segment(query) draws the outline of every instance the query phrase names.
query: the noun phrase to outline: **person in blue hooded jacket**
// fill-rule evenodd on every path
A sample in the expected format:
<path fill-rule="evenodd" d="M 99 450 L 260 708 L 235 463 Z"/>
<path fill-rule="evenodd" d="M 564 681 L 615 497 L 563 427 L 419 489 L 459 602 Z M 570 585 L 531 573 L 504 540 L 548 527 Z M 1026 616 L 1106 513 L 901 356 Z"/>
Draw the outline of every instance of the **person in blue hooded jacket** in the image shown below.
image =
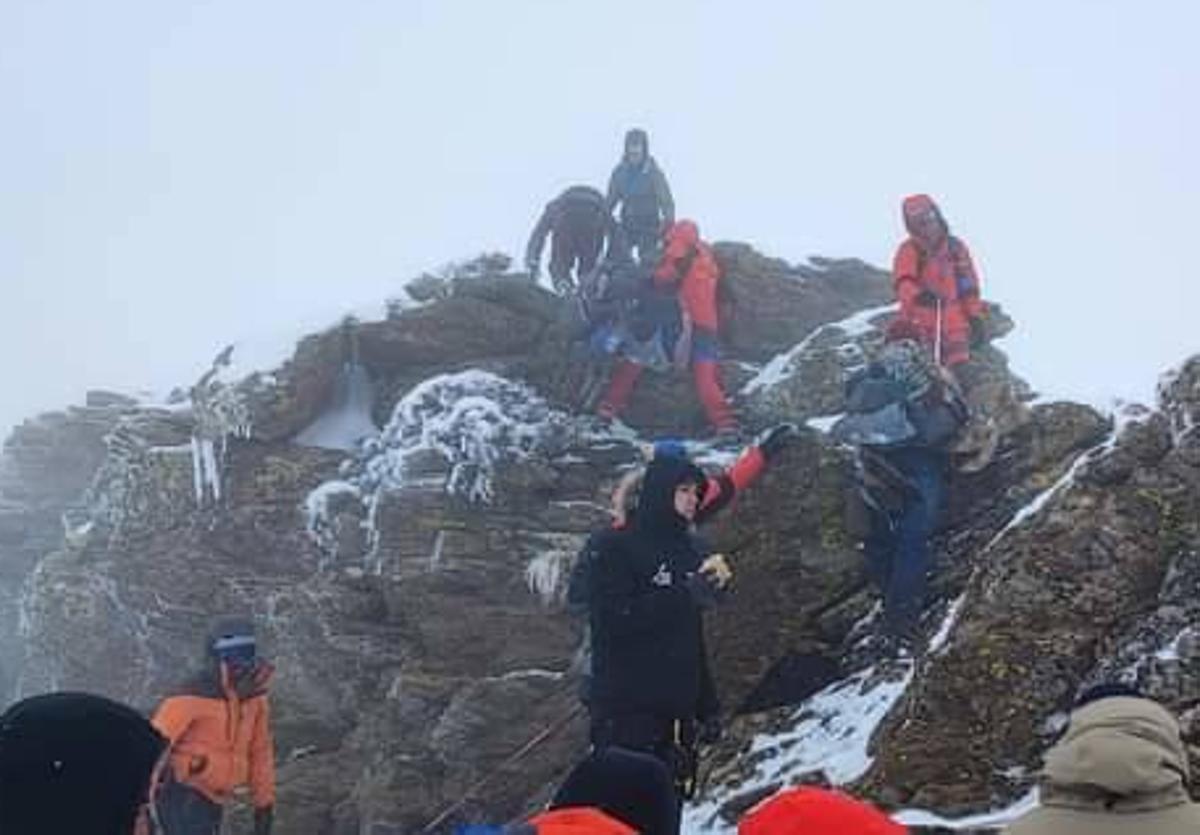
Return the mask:
<path fill-rule="evenodd" d="M 653 260 L 652 254 L 658 250 L 662 235 L 675 221 L 674 201 L 666 178 L 655 159 L 650 155 L 648 136 L 645 130 L 635 128 L 628 131 L 625 137 L 623 156 L 610 177 L 606 203 L 610 212 L 619 207 L 619 222 L 631 251 L 636 248 L 639 261 Z"/>

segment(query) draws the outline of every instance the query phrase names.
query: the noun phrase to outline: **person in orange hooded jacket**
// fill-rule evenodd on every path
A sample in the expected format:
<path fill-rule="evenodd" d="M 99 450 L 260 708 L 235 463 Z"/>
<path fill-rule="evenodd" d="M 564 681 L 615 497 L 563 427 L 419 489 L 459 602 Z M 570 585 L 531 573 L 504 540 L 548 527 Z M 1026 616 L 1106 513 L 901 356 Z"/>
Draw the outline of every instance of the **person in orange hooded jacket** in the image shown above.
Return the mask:
<path fill-rule="evenodd" d="M 762 802 L 745 815 L 738 824 L 737 835 L 906 835 L 908 828 L 893 821 L 877 809 L 842 792 L 813 787 L 800 787 L 783 791 Z"/>
<path fill-rule="evenodd" d="M 966 245 L 958 238 L 952 235 L 941 211 L 928 195 L 919 194 L 904 198 L 902 209 L 904 221 L 910 237 L 901 244 L 894 258 L 893 273 L 895 293 L 900 306 L 899 317 L 917 333 L 921 342 L 934 351 L 939 364 L 951 368 L 970 359 L 970 347 L 983 341 L 986 307 L 980 296 L 979 280 Z"/>
<path fill-rule="evenodd" d="M 170 778 L 159 793 L 155 807 L 168 835 L 213 835 L 219 831 L 224 808 L 238 788 L 249 785 L 255 810 L 255 835 L 270 835 L 275 803 L 275 764 L 266 690 L 274 668 L 257 657 L 253 625 L 247 619 L 228 619 L 218 624 L 206 641 L 206 667 L 160 704 L 151 722 L 167 740 L 170 748 Z"/>
<path fill-rule="evenodd" d="M 718 371 L 718 309 L 717 290 L 721 275 L 720 268 L 710 247 L 700 239 L 697 225 L 688 219 L 671 224 L 664 237 L 665 250 L 653 273 L 654 286 L 661 292 L 675 292 L 681 308 L 682 330 L 675 347 L 675 354 L 690 363 L 697 392 L 710 422 L 719 433 L 736 431 L 737 421 L 720 383 Z M 625 408 L 642 371 L 642 365 L 629 359 L 622 359 L 617 363 L 608 387 L 599 404 L 598 413 L 603 417 L 614 418 Z"/>

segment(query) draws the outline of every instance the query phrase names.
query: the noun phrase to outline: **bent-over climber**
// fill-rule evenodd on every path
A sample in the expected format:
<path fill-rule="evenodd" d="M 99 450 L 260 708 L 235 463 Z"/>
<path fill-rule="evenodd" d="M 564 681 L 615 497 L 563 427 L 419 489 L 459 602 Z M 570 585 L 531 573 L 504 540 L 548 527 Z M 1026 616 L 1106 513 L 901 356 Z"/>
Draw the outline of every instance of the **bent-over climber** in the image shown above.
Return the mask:
<path fill-rule="evenodd" d="M 855 446 L 855 480 L 850 494 L 851 530 L 863 537 L 868 574 L 883 594 L 883 633 L 891 650 L 912 649 L 925 599 L 931 561 L 930 538 L 936 529 L 943 502 L 948 456 L 947 450 L 966 420 L 966 408 L 952 376 L 934 363 L 925 349 L 899 324 L 889 330 L 889 340 L 871 364 L 847 382 L 847 413 L 831 429 L 834 439 Z"/>
<path fill-rule="evenodd" d="M 249 786 L 254 807 L 254 835 L 269 835 L 273 823 L 275 800 L 275 762 L 267 696 L 273 667 L 257 655 L 254 627 L 248 619 L 233 618 L 220 621 L 206 640 L 203 668 L 160 704 L 151 721 L 168 741 L 170 750 L 169 778 L 158 794 L 157 809 L 167 835 L 215 835 L 220 828 L 224 810 L 238 788 Z"/>
<path fill-rule="evenodd" d="M 663 332 L 663 341 L 677 368 L 690 368 L 697 393 L 712 427 L 720 434 L 731 434 L 737 432 L 737 420 L 723 390 L 719 377 L 719 348 L 718 284 L 721 277 L 721 270 L 710 247 L 700 239 L 698 227 L 693 221 L 684 220 L 672 225 L 664 237 L 665 250 L 653 273 L 654 284 L 662 300 L 676 299 L 679 315 L 678 326 L 667 324 L 666 317 L 659 317 L 658 325 Z M 627 355 L 618 360 L 597 411 L 602 418 L 614 419 L 626 408 L 645 364 L 636 357 Z"/>
<path fill-rule="evenodd" d="M 551 241 L 551 251 L 548 269 L 554 291 L 564 295 L 578 289 L 593 272 L 603 256 L 618 258 L 628 249 L 621 241 L 621 231 L 612 217 L 603 194 L 589 186 L 576 185 L 567 189 L 546 205 L 532 233 L 527 246 L 525 260 L 526 269 L 534 280 L 539 276 L 541 257 L 548 237 Z"/>

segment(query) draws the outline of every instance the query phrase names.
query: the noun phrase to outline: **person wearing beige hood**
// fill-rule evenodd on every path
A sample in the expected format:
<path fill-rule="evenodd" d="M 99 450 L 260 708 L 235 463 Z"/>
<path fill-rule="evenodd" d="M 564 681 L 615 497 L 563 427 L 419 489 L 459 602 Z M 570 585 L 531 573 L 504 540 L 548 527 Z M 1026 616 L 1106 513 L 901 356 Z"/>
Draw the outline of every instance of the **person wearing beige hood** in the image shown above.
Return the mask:
<path fill-rule="evenodd" d="M 1040 780 L 1040 805 L 1003 831 L 1009 835 L 1177 835 L 1200 833 L 1200 806 L 1192 802 L 1187 791 L 1189 776 L 1188 757 L 1177 720 L 1157 702 L 1138 696 L 1130 687 L 1104 686 L 1086 694 L 1072 714 L 1065 736 L 1047 752 Z"/>

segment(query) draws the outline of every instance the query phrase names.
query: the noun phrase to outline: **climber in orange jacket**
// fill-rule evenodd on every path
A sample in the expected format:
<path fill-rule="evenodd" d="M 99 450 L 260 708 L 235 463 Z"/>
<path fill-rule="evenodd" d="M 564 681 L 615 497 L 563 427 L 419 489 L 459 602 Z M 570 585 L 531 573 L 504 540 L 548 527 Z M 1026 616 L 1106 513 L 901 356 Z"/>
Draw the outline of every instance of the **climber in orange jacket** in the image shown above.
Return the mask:
<path fill-rule="evenodd" d="M 908 828 L 894 822 L 884 814 L 868 804 L 839 791 L 812 787 L 800 787 L 782 791 L 759 804 L 744 816 L 738 824 L 737 835 L 852 835 L 906 835 Z"/>
<path fill-rule="evenodd" d="M 710 247 L 701 240 L 695 223 L 687 219 L 671 224 L 664 237 L 664 252 L 653 274 L 654 285 L 660 292 L 674 293 L 680 303 L 682 325 L 674 346 L 677 364 L 690 363 L 697 392 L 710 422 L 720 434 L 736 431 L 737 421 L 720 383 L 718 371 L 718 312 L 717 289 L 721 275 L 720 268 Z M 597 411 L 602 417 L 615 418 L 626 406 L 643 369 L 639 363 L 627 358 L 619 361 Z"/>
<path fill-rule="evenodd" d="M 907 197 L 903 202 L 903 218 L 910 237 L 901 244 L 894 258 L 893 275 L 895 292 L 900 308 L 898 317 L 918 333 L 921 342 L 934 351 L 938 363 L 949 368 L 965 362 L 970 358 L 970 348 L 986 339 L 983 318 L 986 314 L 986 306 L 980 296 L 980 284 L 968 250 L 962 240 L 950 234 L 948 225 L 938 207 L 929 196 L 921 194 Z"/>
<path fill-rule="evenodd" d="M 270 835 L 275 803 L 275 764 L 266 690 L 274 668 L 257 657 L 253 625 L 246 619 L 229 619 L 218 624 L 206 642 L 206 667 L 160 704 L 151 721 L 170 746 L 170 778 L 156 796 L 156 809 L 168 835 L 214 835 L 219 830 L 224 808 L 238 788 L 249 785 L 255 812 L 255 835 Z"/>

